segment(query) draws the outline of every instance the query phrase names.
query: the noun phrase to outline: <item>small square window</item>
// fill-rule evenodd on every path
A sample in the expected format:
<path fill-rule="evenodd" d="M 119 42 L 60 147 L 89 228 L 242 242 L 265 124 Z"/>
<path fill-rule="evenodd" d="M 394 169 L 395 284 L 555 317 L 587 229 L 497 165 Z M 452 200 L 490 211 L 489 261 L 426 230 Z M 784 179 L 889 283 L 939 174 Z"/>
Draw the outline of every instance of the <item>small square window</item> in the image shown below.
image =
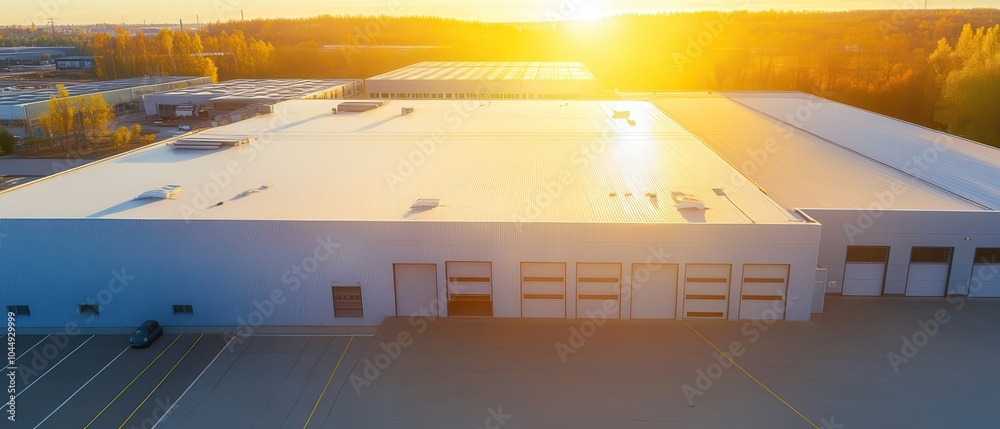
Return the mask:
<path fill-rule="evenodd" d="M 82 304 L 78 306 L 79 313 L 82 315 L 99 315 L 100 313 L 99 306 L 95 304 Z"/>
<path fill-rule="evenodd" d="M 173 305 L 173 313 L 176 314 L 193 314 L 193 306 L 191 305 Z"/>
<path fill-rule="evenodd" d="M 30 316 L 30 310 L 29 306 L 25 305 L 8 305 L 7 308 L 8 313 L 12 313 L 17 316 Z"/>
<path fill-rule="evenodd" d="M 334 308 L 334 317 L 360 318 L 364 318 L 361 290 L 360 286 L 333 286 L 332 289 Z"/>

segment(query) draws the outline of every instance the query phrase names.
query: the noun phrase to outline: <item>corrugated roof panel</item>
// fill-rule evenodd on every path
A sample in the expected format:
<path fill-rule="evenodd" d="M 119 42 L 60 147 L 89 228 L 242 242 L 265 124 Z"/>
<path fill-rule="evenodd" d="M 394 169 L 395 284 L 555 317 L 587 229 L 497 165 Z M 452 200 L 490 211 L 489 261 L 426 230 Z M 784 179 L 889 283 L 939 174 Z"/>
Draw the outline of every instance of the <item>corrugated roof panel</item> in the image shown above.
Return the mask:
<path fill-rule="evenodd" d="M 382 220 L 606 222 L 787 223 L 802 222 L 755 189 L 740 190 L 723 199 L 711 190 L 718 182 L 736 173 L 717 155 L 648 102 L 617 101 L 495 101 L 454 116 L 454 101 L 408 101 L 416 110 L 404 116 L 391 105 L 361 113 L 329 114 L 336 101 L 291 101 L 277 105 L 276 114 L 255 118 L 200 133 L 203 137 L 245 135 L 258 136 L 257 144 L 213 152 L 173 151 L 164 144 L 96 163 L 64 175 L 64 180 L 42 180 L 0 195 L 0 217 L 57 217 L 237 219 Z M 178 183 L 184 189 L 174 200 L 140 204 L 130 201 L 140 191 Z M 703 200 L 708 208 L 703 212 L 678 211 L 670 195 L 678 190 Z M 440 207 L 414 210 L 411 205 L 421 198 L 440 199 Z M 636 126 L 610 117 L 613 110 L 630 110 Z M 243 192 L 269 184 L 269 188 L 242 197 Z M 655 201 L 645 194 L 657 193 Z"/>
<path fill-rule="evenodd" d="M 978 206 L 877 162 L 830 144 L 822 139 L 796 129 L 783 122 L 757 112 L 718 94 L 673 93 L 659 95 L 654 103 L 764 188 L 768 195 L 788 208 L 867 208 L 883 202 L 878 198 L 893 189 L 893 182 L 903 185 L 907 191 L 893 194 L 891 209 L 976 210 Z M 840 129 L 853 128 L 842 123 Z M 740 182 L 738 176 L 729 187 Z"/>

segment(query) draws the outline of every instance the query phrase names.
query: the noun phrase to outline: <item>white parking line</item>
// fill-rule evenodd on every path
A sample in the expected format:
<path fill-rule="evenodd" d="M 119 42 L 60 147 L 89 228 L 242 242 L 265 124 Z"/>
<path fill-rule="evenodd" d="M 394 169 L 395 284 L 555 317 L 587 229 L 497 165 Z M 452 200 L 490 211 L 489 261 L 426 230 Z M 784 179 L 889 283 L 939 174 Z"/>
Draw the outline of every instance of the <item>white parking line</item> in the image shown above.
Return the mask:
<path fill-rule="evenodd" d="M 43 373 L 30 384 L 23 389 L 14 397 L 16 398 L 20 396 L 33 386 L 50 372 L 57 367 L 64 361 L 72 355 L 84 345 L 95 337 L 92 334 L 88 339 L 83 342 L 72 351 L 60 360 L 53 366 Z"/>
<path fill-rule="evenodd" d="M 371 337 L 376 334 L 359 333 L 361 334 L 350 334 L 344 333 L 346 334 L 251 334 L 246 336 L 253 337 Z"/>
<path fill-rule="evenodd" d="M 50 335 L 47 335 L 26 350 L 19 355 L 15 360 L 15 362 L 25 356 L 33 349 L 38 345 L 47 339 Z M 8 364 L 8 366 L 4 366 L 0 371 L 6 370 L 9 366 Z"/>
<path fill-rule="evenodd" d="M 238 337 L 234 336 L 230 338 L 230 339 L 210 362 L 189 385 L 182 393 L 168 408 L 158 420 L 154 424 L 150 429 L 155 429 L 170 413 L 176 404 L 180 402 L 181 400 L 192 387 L 196 383 L 197 383 L 207 370 L 212 366 L 225 350 L 227 350 L 233 340 Z"/>
<path fill-rule="evenodd" d="M 126 346 L 121 352 L 85 383 L 71 395 L 61 404 L 33 428 L 36 429 L 39 427 L 66 404 L 91 382 L 102 373 L 128 350 L 129 350 L 130 346 Z"/>

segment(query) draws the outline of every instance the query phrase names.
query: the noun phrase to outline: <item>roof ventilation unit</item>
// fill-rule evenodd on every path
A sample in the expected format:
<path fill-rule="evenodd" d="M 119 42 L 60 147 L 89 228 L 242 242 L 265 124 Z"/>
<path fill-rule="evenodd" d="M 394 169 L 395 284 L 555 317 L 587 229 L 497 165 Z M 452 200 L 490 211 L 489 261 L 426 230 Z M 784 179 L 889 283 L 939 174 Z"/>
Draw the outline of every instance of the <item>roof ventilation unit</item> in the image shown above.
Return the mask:
<path fill-rule="evenodd" d="M 384 101 L 355 101 L 351 102 L 343 102 L 337 105 L 338 112 L 363 112 L 379 108 L 387 103 Z"/>
<path fill-rule="evenodd" d="M 160 188 L 144 192 L 135 198 L 135 200 L 150 199 L 171 199 L 181 191 L 181 185 L 167 185 Z"/>
<path fill-rule="evenodd" d="M 673 192 L 672 196 L 676 204 L 677 210 L 705 210 L 706 208 L 703 202 L 692 195 L 682 192 Z"/>
<path fill-rule="evenodd" d="M 617 110 L 613 110 L 612 118 L 615 119 L 628 119 L 630 116 L 630 111 L 626 110 L 621 111 Z"/>
<path fill-rule="evenodd" d="M 416 209 L 428 209 L 440 206 L 440 199 L 417 199 L 411 206 L 411 208 Z"/>
<path fill-rule="evenodd" d="M 252 137 L 191 137 L 179 139 L 172 144 L 175 149 L 212 150 L 216 150 L 225 147 L 234 147 L 253 143 L 255 139 Z"/>
<path fill-rule="evenodd" d="M 413 112 L 414 111 L 414 107 L 402 107 L 401 112 L 402 115 L 407 115 Z"/>

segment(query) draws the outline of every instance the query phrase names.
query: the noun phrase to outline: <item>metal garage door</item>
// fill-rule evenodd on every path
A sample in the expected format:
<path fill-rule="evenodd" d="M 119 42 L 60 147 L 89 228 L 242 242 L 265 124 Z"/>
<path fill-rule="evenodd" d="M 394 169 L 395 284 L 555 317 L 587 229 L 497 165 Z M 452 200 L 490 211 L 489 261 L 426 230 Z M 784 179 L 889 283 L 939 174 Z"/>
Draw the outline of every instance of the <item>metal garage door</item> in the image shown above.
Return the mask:
<path fill-rule="evenodd" d="M 448 301 L 448 317 L 492 317 L 493 313 L 492 300 L 492 262 L 460 262 L 448 261 L 446 266 Z"/>
<path fill-rule="evenodd" d="M 842 295 L 869 296 L 881 296 L 883 292 L 884 281 L 889 248 L 885 247 L 865 246 L 848 246 Z"/>
<path fill-rule="evenodd" d="M 732 265 L 713 265 L 689 264 L 685 266 L 684 318 L 693 318 L 726 319 L 728 315 L 728 303 Z"/>
<path fill-rule="evenodd" d="M 944 297 L 947 289 L 953 250 L 952 248 L 931 247 L 912 247 L 911 252 L 910 263 L 908 271 L 905 294 L 907 296 Z"/>
<path fill-rule="evenodd" d="M 1000 297 L 1000 248 L 978 248 L 976 251 L 971 280 L 969 297 Z"/>
<path fill-rule="evenodd" d="M 577 263 L 577 318 L 603 317 L 620 318 L 621 263 Z"/>
<path fill-rule="evenodd" d="M 566 272 L 566 264 L 561 262 L 557 263 L 543 263 L 521 262 L 522 317 L 529 318 L 566 318 L 566 304 L 565 300 L 566 286 L 565 278 Z"/>
<path fill-rule="evenodd" d="M 743 274 L 739 312 L 739 319 L 750 319 L 783 320 L 787 294 L 788 278 L 790 265 L 782 265 L 748 264 L 743 266 Z"/>
<path fill-rule="evenodd" d="M 438 316 L 437 271 L 436 264 L 394 264 L 393 267 L 396 302 L 396 315 L 400 317 L 406 317 L 414 315 L 433 316 Z"/>
<path fill-rule="evenodd" d="M 632 264 L 631 292 L 631 319 L 676 319 L 676 314 L 678 274 L 678 264 Z"/>

